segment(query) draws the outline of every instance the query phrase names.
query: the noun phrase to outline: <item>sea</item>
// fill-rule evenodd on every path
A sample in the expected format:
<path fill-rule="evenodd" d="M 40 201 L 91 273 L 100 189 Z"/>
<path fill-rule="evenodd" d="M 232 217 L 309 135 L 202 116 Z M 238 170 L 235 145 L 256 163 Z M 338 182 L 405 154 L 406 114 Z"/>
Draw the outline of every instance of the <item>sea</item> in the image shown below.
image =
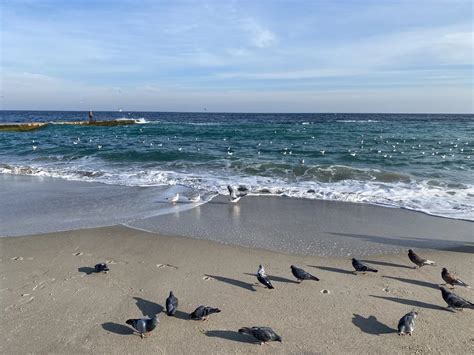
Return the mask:
<path fill-rule="evenodd" d="M 181 191 L 181 200 L 186 201 L 200 194 L 202 204 L 219 195 L 228 195 L 227 185 L 231 185 L 253 195 L 270 195 L 309 199 L 345 201 L 414 210 L 437 216 L 474 221 L 474 116 L 451 114 L 366 114 L 334 113 L 293 114 L 228 113 L 117 112 L 94 112 L 95 120 L 134 119 L 138 124 L 109 127 L 94 127 L 54 124 L 36 130 L 24 132 L 0 132 L 0 174 L 38 176 L 85 182 L 134 187 L 162 187 L 161 192 Z M 87 120 L 87 112 L 71 111 L 0 111 L 0 122 L 51 122 Z"/>

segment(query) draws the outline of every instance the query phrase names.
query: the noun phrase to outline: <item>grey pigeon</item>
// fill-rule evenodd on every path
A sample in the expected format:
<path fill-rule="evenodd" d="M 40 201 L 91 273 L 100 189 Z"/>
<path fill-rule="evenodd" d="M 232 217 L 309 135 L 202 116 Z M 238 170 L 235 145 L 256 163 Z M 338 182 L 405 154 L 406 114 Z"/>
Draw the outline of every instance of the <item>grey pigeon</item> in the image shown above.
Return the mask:
<path fill-rule="evenodd" d="M 471 288 L 471 287 L 464 282 L 458 278 L 453 274 L 448 271 L 447 268 L 443 268 L 442 271 L 441 275 L 444 281 L 448 284 L 454 287 L 455 285 Z"/>
<path fill-rule="evenodd" d="M 275 341 L 282 342 L 282 338 L 278 335 L 269 327 L 245 327 L 240 329 L 239 328 L 239 333 L 250 335 L 260 341 L 260 345 L 271 341 Z"/>
<path fill-rule="evenodd" d="M 172 291 L 171 290 L 169 296 L 166 300 L 166 312 L 168 316 L 174 316 L 177 310 L 178 306 L 178 298 L 175 297 Z"/>
<path fill-rule="evenodd" d="M 157 319 L 156 315 L 152 318 L 148 317 L 148 316 L 143 318 L 137 319 L 129 319 L 125 322 L 132 326 L 140 335 L 142 339 L 147 336 L 148 333 L 155 329 L 159 322 L 158 317 Z"/>
<path fill-rule="evenodd" d="M 403 316 L 399 321 L 398 326 L 398 335 L 403 335 L 407 334 L 411 336 L 415 328 L 415 320 L 418 314 L 417 312 L 413 311 L 412 311 Z"/>
<path fill-rule="evenodd" d="M 109 270 L 109 268 L 107 264 L 105 263 L 99 263 L 94 266 L 95 272 L 98 273 L 102 272 L 107 273 Z"/>
<path fill-rule="evenodd" d="M 230 202 L 235 203 L 239 201 L 241 197 L 243 197 L 247 195 L 247 193 L 242 191 L 238 191 L 238 193 L 232 186 L 228 185 L 227 188 L 229 192 L 230 196 L 229 195 Z"/>
<path fill-rule="evenodd" d="M 304 280 L 310 280 L 319 281 L 319 279 L 304 270 L 293 265 L 290 265 L 292 273 L 295 277 L 297 279 L 301 282 Z"/>
<path fill-rule="evenodd" d="M 269 289 L 274 289 L 274 288 L 269 278 L 265 273 L 265 271 L 262 265 L 259 265 L 259 267 L 256 275 L 259 282 L 265 286 Z"/>
<path fill-rule="evenodd" d="M 408 251 L 408 255 L 409 259 L 417 266 L 414 268 L 420 268 L 426 265 L 435 265 L 435 262 L 430 260 L 425 259 L 416 254 L 412 249 L 409 249 Z"/>
<path fill-rule="evenodd" d="M 448 308 L 460 309 L 467 308 L 474 308 L 474 304 L 455 294 L 451 292 L 447 289 L 446 288 L 441 286 L 440 288 L 444 301 L 448 304 Z"/>
<path fill-rule="evenodd" d="M 368 264 L 363 263 L 355 258 L 352 258 L 352 265 L 354 268 L 356 273 L 357 272 L 361 272 L 365 273 L 366 272 L 378 272 L 378 270 L 374 268 L 367 265 Z"/>
<path fill-rule="evenodd" d="M 190 314 L 190 319 L 203 320 L 207 320 L 208 316 L 212 314 L 221 312 L 221 310 L 217 308 L 207 307 L 209 306 L 202 306 L 202 305 L 198 307 Z"/>

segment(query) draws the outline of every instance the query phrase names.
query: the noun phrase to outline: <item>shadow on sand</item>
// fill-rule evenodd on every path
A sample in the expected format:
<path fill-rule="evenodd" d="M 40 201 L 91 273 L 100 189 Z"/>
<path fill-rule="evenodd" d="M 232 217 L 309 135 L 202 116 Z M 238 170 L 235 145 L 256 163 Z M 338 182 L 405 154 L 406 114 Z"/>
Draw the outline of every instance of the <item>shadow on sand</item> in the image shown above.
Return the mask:
<path fill-rule="evenodd" d="M 355 274 L 351 271 L 348 270 L 331 267 L 320 266 L 312 265 L 308 265 L 306 266 L 311 267 L 319 269 L 325 271 L 340 273 L 345 274 L 349 274 L 355 276 Z"/>
<path fill-rule="evenodd" d="M 238 280 L 226 277 L 221 276 L 209 275 L 206 274 L 205 276 L 210 277 L 218 281 L 230 284 L 231 285 L 245 289 L 251 291 L 256 291 L 253 284 Z"/>
<path fill-rule="evenodd" d="M 134 334 L 134 330 L 129 327 L 121 324 L 111 322 L 107 322 L 102 324 L 102 328 L 112 333 L 118 334 L 121 335 L 130 335 Z"/>
<path fill-rule="evenodd" d="M 368 295 L 371 297 L 387 300 L 398 303 L 418 308 L 423 308 L 436 310 L 440 310 L 450 312 L 455 312 L 445 307 L 442 307 L 438 305 L 431 304 L 419 301 L 394 297 L 379 296 L 373 295 Z"/>
<path fill-rule="evenodd" d="M 282 277 L 270 275 L 268 275 L 271 281 L 286 283 L 300 284 L 297 281 Z M 256 278 L 256 274 L 254 273 L 245 273 L 243 274 L 253 276 Z"/>
<path fill-rule="evenodd" d="M 163 306 L 162 306 L 158 304 L 144 299 L 139 297 L 132 297 L 136 300 L 136 304 L 144 316 L 152 316 L 160 313 L 163 312 Z"/>
<path fill-rule="evenodd" d="M 402 268 L 412 269 L 414 268 L 406 265 L 393 263 L 380 261 L 364 260 L 360 260 L 363 262 L 376 265 L 387 266 L 391 267 Z"/>
<path fill-rule="evenodd" d="M 356 326 L 362 331 L 368 334 L 377 335 L 387 334 L 396 332 L 398 331 L 384 324 L 377 320 L 376 316 L 369 316 L 367 319 L 362 316 L 357 314 L 353 314 L 352 323 Z"/>
<path fill-rule="evenodd" d="M 95 273 L 95 268 L 89 267 L 80 267 L 79 269 L 78 267 L 78 272 L 84 273 L 88 275 Z"/>
<path fill-rule="evenodd" d="M 432 283 L 423 281 L 410 279 L 404 278 L 395 277 L 389 276 L 383 276 L 381 277 L 395 280 L 411 284 L 434 289 L 439 290 L 439 285 L 437 284 Z"/>
<path fill-rule="evenodd" d="M 211 331 L 206 331 L 204 334 L 209 337 L 213 337 L 220 338 L 237 342 L 244 343 L 258 343 L 257 340 L 249 336 L 240 333 L 236 331 L 220 330 L 209 330 Z"/>

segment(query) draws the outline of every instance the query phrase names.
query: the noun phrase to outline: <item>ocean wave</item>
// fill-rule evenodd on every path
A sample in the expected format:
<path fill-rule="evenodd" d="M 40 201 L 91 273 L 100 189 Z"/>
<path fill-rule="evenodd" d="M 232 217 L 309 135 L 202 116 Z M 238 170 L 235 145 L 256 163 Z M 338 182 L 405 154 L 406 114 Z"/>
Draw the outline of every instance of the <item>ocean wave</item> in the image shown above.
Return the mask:
<path fill-rule="evenodd" d="M 359 120 L 345 119 L 343 120 L 335 120 L 336 122 L 343 123 L 376 123 L 381 122 L 378 120 L 369 120 L 371 119 L 365 120 Z"/>
<path fill-rule="evenodd" d="M 104 169 L 90 170 L 75 167 L 63 168 L 50 168 L 1 164 L 0 173 L 55 177 L 69 180 L 90 181 L 116 185 L 137 186 L 184 186 L 202 194 L 227 194 L 227 184 L 246 186 L 250 195 L 273 195 L 300 198 L 352 202 L 404 208 L 444 217 L 474 221 L 474 207 L 473 203 L 474 185 L 441 183 L 430 180 L 416 180 L 401 174 L 383 172 L 372 169 L 358 169 L 360 174 L 379 175 L 389 174 L 383 179 L 342 179 L 335 181 L 317 181 L 309 179 L 300 179 L 289 181 L 282 177 L 272 177 L 246 174 L 244 171 L 239 174 L 233 173 L 227 176 L 217 174 L 197 172 L 179 172 L 171 170 L 145 169 L 138 170 L 131 168 L 123 170 L 110 170 Z M 332 166 L 318 169 L 331 175 L 335 171 L 345 171 L 348 167 Z"/>

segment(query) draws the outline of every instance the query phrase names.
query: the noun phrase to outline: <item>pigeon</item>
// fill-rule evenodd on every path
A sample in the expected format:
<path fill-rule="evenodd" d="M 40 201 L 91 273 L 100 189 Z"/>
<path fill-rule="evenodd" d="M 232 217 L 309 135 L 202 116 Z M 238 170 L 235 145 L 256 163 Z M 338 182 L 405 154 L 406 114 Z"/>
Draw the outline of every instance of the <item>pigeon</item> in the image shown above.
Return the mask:
<path fill-rule="evenodd" d="M 304 280 L 310 280 L 319 281 L 319 279 L 304 270 L 297 267 L 293 265 L 290 265 L 292 273 L 298 281 L 302 282 Z"/>
<path fill-rule="evenodd" d="M 269 327 L 246 327 L 239 329 L 239 333 L 250 335 L 259 340 L 261 345 L 271 341 L 275 341 L 282 342 L 282 338 L 278 335 Z"/>
<path fill-rule="evenodd" d="M 444 281 L 448 284 L 454 287 L 456 285 L 470 288 L 472 287 L 468 285 L 464 282 L 459 279 L 453 274 L 450 273 L 447 269 L 448 268 L 443 268 L 442 271 L 441 275 Z"/>
<path fill-rule="evenodd" d="M 269 278 L 265 273 L 265 271 L 262 265 L 259 265 L 259 267 L 256 275 L 259 282 L 265 286 L 269 289 L 274 289 L 274 288 Z"/>
<path fill-rule="evenodd" d="M 414 268 L 420 268 L 425 265 L 435 265 L 435 263 L 436 262 L 425 259 L 424 259 L 419 256 L 411 249 L 409 249 L 408 254 L 409 259 L 417 266 Z"/>
<path fill-rule="evenodd" d="M 169 201 L 169 202 L 174 204 L 174 203 L 178 202 L 179 198 L 179 193 L 177 193 L 173 196 L 166 199 Z"/>
<path fill-rule="evenodd" d="M 411 336 L 413 331 L 414 331 L 415 325 L 415 320 L 418 314 L 417 312 L 413 311 L 412 311 L 403 316 L 399 321 L 398 326 L 398 335 L 403 335 L 407 334 Z"/>
<path fill-rule="evenodd" d="M 148 333 L 155 329 L 159 322 L 158 318 L 155 316 L 151 318 L 147 316 L 146 317 L 139 319 L 129 319 L 125 322 L 132 326 L 140 335 L 142 339 L 147 336 Z"/>
<path fill-rule="evenodd" d="M 355 271 L 355 273 L 360 272 L 364 272 L 362 273 L 369 272 L 378 272 L 378 270 L 365 264 L 358 260 L 354 258 L 352 258 L 352 266 L 354 267 Z"/>
<path fill-rule="evenodd" d="M 94 267 L 96 273 L 100 273 L 102 272 L 107 273 L 109 270 L 109 268 L 107 264 L 105 263 L 98 263 L 100 264 L 96 264 Z"/>
<path fill-rule="evenodd" d="M 440 288 L 442 295 L 443 298 L 448 305 L 448 308 L 460 309 L 467 308 L 474 308 L 474 304 L 451 292 L 447 289 L 446 288 L 441 286 Z"/>
<path fill-rule="evenodd" d="M 202 305 L 198 307 L 190 314 L 190 319 L 203 320 L 207 320 L 208 316 L 212 314 L 221 312 L 221 310 L 217 308 L 213 308 L 206 306 L 202 306 Z"/>
<path fill-rule="evenodd" d="M 168 316 L 174 316 L 177 310 L 178 306 L 178 298 L 175 297 L 172 291 L 171 290 L 169 296 L 166 300 L 166 312 Z"/>
<path fill-rule="evenodd" d="M 227 188 L 229 192 L 230 196 L 229 195 L 230 202 L 235 203 L 239 201 L 241 197 L 243 197 L 247 195 L 247 193 L 243 191 L 239 191 L 238 194 L 236 191 L 232 186 L 228 185 Z"/>

